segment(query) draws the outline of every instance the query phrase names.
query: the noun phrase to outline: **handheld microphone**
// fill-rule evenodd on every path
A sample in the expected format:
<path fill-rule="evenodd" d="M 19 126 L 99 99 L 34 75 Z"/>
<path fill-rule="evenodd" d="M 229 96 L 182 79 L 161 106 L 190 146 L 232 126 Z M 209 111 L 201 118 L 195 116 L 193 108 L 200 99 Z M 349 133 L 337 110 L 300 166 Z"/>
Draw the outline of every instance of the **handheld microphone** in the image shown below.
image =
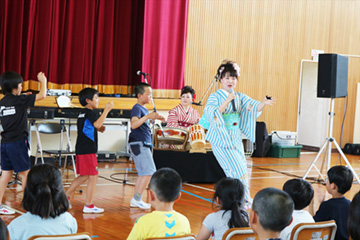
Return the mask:
<path fill-rule="evenodd" d="M 193 105 L 201 106 L 201 105 L 200 101 L 199 103 L 192 102 Z"/>
<path fill-rule="evenodd" d="M 145 76 L 150 74 L 148 74 L 143 72 L 139 70 L 138 72 L 137 70 L 137 75 L 144 75 Z"/>
<path fill-rule="evenodd" d="M 234 99 L 231 101 L 232 105 L 233 111 L 236 112 L 235 102 Z M 231 87 L 229 90 L 229 93 L 233 93 L 234 91 Z"/>

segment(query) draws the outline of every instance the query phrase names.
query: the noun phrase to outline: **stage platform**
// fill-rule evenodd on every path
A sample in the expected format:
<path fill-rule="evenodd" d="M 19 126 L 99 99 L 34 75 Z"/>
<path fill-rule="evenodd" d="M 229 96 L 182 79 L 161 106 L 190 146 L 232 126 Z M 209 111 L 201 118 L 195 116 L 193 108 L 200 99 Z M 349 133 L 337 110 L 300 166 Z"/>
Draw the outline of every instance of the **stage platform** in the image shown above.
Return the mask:
<path fill-rule="evenodd" d="M 175 169 L 179 173 L 182 178 L 183 182 L 198 183 L 214 183 L 226 176 L 218 163 L 215 157 L 211 151 L 206 153 L 190 153 L 187 151 L 155 150 L 153 155 L 155 164 L 158 169 L 164 167 L 169 167 Z"/>

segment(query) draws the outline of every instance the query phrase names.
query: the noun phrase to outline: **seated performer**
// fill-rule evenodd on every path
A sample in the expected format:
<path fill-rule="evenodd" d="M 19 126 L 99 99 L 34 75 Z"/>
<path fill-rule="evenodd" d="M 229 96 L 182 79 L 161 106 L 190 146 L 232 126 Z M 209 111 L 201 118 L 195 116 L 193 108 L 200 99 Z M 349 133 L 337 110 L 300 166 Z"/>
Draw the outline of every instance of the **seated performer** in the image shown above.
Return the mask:
<path fill-rule="evenodd" d="M 200 119 L 200 115 L 199 115 L 198 111 L 191 107 L 191 105 L 195 95 L 195 90 L 190 86 L 184 86 L 181 90 L 181 103 L 177 106 L 170 110 L 169 113 L 167 120 L 167 127 L 186 128 L 186 129 L 194 124 L 198 123 Z"/>

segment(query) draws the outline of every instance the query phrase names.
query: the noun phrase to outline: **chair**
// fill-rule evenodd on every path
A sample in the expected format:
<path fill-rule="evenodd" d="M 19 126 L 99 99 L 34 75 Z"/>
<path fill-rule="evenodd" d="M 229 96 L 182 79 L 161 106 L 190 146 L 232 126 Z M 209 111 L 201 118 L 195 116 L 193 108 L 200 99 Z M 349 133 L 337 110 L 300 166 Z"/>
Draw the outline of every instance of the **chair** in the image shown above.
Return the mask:
<path fill-rule="evenodd" d="M 293 240 L 312 239 L 325 239 L 332 240 L 335 238 L 335 234 L 337 229 L 337 226 L 334 220 L 329 220 L 331 221 L 327 221 L 312 223 L 301 223 L 296 225 L 293 229 L 291 233 L 291 238 L 289 238 Z"/>
<path fill-rule="evenodd" d="M 38 123 L 36 126 L 37 143 L 37 147 L 35 159 L 35 164 L 37 164 L 38 154 L 40 154 L 41 162 L 44 163 L 43 155 L 46 154 L 54 157 L 58 157 L 59 161 L 59 168 L 61 168 L 61 162 L 62 156 L 65 156 L 63 175 L 65 169 L 67 165 L 67 159 L 69 155 L 72 160 L 73 170 L 74 168 L 75 177 L 77 177 L 75 162 L 74 158 L 75 154 L 71 147 L 71 143 L 68 130 L 65 125 L 65 121 L 60 119 L 60 123 L 52 122 L 46 122 Z M 40 133 L 43 134 L 60 134 L 60 143 L 59 150 L 44 150 L 42 146 L 40 137 Z M 66 133 L 66 137 L 67 141 L 66 150 L 63 149 L 64 132 Z"/>
<path fill-rule="evenodd" d="M 167 237 L 151 238 L 147 238 L 144 240 L 173 240 L 171 239 L 176 240 L 196 240 L 195 235 L 193 234 L 186 234 L 188 235 L 184 235 L 172 237 Z"/>
<path fill-rule="evenodd" d="M 29 238 L 28 240 L 66 240 L 91 240 L 91 235 L 87 232 L 80 232 L 80 233 L 61 235 L 36 235 Z"/>
<path fill-rule="evenodd" d="M 227 230 L 224 234 L 222 238 L 222 240 L 254 240 L 259 238 L 257 236 L 250 227 L 243 227 L 241 228 L 231 228 Z"/>

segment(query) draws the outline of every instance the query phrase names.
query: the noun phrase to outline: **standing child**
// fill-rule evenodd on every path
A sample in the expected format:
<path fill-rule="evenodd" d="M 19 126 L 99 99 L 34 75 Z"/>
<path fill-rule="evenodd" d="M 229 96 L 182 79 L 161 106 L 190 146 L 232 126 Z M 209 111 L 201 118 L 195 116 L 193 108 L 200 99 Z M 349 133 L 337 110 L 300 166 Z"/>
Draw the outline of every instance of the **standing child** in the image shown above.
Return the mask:
<path fill-rule="evenodd" d="M 249 227 L 249 223 L 248 214 L 243 210 L 244 202 L 244 187 L 239 179 L 229 178 L 224 178 L 216 184 L 215 192 L 213 200 L 220 209 L 218 212 L 212 213 L 207 216 L 203 222 L 203 225 L 198 235 L 197 236 L 197 240 L 208 240 L 210 236 L 213 232 L 215 240 L 221 240 L 223 235 L 229 228 L 242 227 Z"/>
<path fill-rule="evenodd" d="M 139 218 L 136 222 L 127 239 L 130 240 L 143 240 L 148 238 L 181 236 L 182 235 L 190 234 L 191 230 L 189 221 L 185 216 L 173 210 L 174 202 L 180 198 L 181 194 L 182 181 L 180 175 L 175 170 L 168 168 L 161 168 L 152 175 L 149 187 L 150 189 L 150 202 L 155 211 L 154 211 Z"/>
<path fill-rule="evenodd" d="M 332 198 L 324 202 L 324 196 L 321 196 L 319 208 L 314 217 L 315 222 L 333 220 L 335 220 L 337 227 L 335 238 L 337 240 L 349 240 L 349 235 L 347 231 L 347 225 L 349 209 L 350 205 L 350 201 L 344 197 L 345 193 L 350 190 L 353 180 L 353 175 L 350 169 L 344 166 L 334 166 L 328 170 L 327 174 L 328 178 L 326 182 L 326 189 L 329 194 L 332 195 Z"/>
<path fill-rule="evenodd" d="M 152 98 L 152 88 L 146 83 L 140 83 L 135 86 L 135 94 L 138 98 L 137 103 L 133 107 L 131 111 L 131 132 L 129 136 L 129 144 L 131 155 L 134 160 L 135 166 L 139 176 L 136 181 L 135 186 L 135 192 L 133 197 L 130 202 L 130 207 L 137 207 L 143 209 L 150 209 L 151 205 L 142 201 L 142 194 L 148 185 L 152 175 L 156 170 L 151 150 L 152 144 L 150 124 L 150 120 L 154 120 L 158 119 L 165 122 L 165 118 L 160 115 L 156 112 L 149 113 L 145 106 L 147 104 L 151 102 Z"/>
<path fill-rule="evenodd" d="M 104 212 L 104 209 L 94 206 L 93 202 L 96 185 L 98 177 L 98 166 L 96 152 L 97 154 L 98 140 L 98 131 L 103 132 L 105 131 L 105 127 L 103 124 L 108 114 L 113 107 L 113 102 L 107 103 L 101 116 L 99 117 L 95 114 L 93 110 L 98 108 L 99 103 L 98 90 L 91 88 L 85 88 L 79 92 L 79 101 L 82 106 L 84 106 L 78 117 L 77 124 L 78 137 L 76 143 L 76 168 L 79 175 L 72 183 L 68 190 L 66 192 L 70 199 L 71 194 L 82 184 L 86 181 L 88 181 L 86 192 L 86 196 L 85 205 L 83 209 L 83 213 L 100 213 Z"/>
<path fill-rule="evenodd" d="M 1 134 L 1 167 L 2 173 L 0 179 L 0 214 L 14 214 L 14 210 L 8 209 L 1 205 L 7 185 L 13 174 L 13 172 L 19 173 L 22 179 L 22 187 L 25 188 L 27 176 L 31 165 L 28 153 L 29 145 L 28 141 L 27 108 L 33 106 L 36 101 L 44 99 L 46 97 L 47 85 L 47 80 L 44 73 L 39 72 L 37 76 L 39 82 L 41 83 L 40 92 L 35 95 L 21 95 L 23 78 L 16 72 L 9 71 L 4 73 L 0 77 L 0 82 L 2 90 L 5 95 L 0 101 L 0 117 L 3 130 Z"/>
<path fill-rule="evenodd" d="M 8 228 L 11 239 L 27 239 L 35 235 L 49 235 L 72 234 L 77 233 L 77 223 L 75 218 L 69 213 L 67 211 L 69 207 L 69 202 L 63 188 L 62 177 L 60 171 L 54 166 L 47 164 L 40 164 L 34 166 L 30 171 L 28 175 L 28 179 L 22 202 L 23 207 L 27 212 L 13 220 L 9 225 Z"/>

